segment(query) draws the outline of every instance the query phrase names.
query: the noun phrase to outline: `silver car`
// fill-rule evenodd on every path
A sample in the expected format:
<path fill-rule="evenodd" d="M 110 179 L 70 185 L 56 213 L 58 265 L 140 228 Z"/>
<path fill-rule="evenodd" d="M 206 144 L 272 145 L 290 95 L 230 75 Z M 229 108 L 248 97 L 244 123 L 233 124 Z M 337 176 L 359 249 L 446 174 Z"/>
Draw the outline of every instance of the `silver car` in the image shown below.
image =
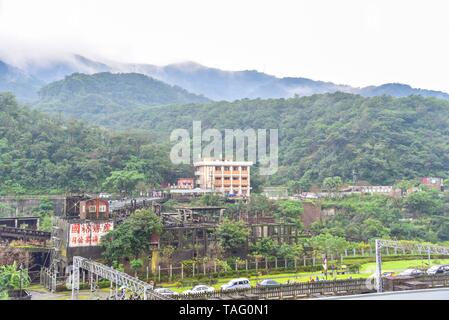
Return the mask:
<path fill-rule="evenodd" d="M 174 291 L 167 288 L 156 288 L 158 289 L 154 289 L 154 292 L 162 295 L 167 296 L 178 295 L 178 293 Z"/>
<path fill-rule="evenodd" d="M 424 272 L 424 271 L 417 269 L 407 269 L 397 275 L 400 276 L 419 276 L 425 273 Z"/>

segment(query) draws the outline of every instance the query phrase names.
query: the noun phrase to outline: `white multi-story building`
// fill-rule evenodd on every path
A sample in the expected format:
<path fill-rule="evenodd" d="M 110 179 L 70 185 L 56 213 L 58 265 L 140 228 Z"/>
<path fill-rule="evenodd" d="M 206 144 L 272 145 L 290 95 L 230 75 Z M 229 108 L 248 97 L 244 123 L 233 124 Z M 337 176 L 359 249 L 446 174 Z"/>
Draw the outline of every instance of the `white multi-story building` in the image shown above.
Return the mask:
<path fill-rule="evenodd" d="M 210 160 L 204 159 L 195 163 L 194 162 L 195 172 L 195 185 L 202 189 L 210 189 L 225 195 L 232 195 L 244 197 L 250 197 L 250 168 L 253 163 L 248 161 Z"/>

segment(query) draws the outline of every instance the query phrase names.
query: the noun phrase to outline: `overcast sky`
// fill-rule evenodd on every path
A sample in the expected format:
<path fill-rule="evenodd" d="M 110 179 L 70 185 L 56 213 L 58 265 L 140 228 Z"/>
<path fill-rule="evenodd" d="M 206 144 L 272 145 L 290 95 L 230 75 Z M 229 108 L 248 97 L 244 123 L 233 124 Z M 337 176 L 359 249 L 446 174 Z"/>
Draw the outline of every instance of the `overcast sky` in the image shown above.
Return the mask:
<path fill-rule="evenodd" d="M 69 52 L 127 62 L 162 64 L 188 60 L 228 70 L 255 69 L 279 76 L 298 76 L 360 86 L 390 82 L 401 82 L 424 88 L 449 91 L 449 1 L 443 0 L 408 1 L 404 0 L 337 0 L 289 0 L 157 0 L 0 0 L 0 54 L 7 55 L 9 60 L 21 61 L 25 57 L 41 57 Z"/>

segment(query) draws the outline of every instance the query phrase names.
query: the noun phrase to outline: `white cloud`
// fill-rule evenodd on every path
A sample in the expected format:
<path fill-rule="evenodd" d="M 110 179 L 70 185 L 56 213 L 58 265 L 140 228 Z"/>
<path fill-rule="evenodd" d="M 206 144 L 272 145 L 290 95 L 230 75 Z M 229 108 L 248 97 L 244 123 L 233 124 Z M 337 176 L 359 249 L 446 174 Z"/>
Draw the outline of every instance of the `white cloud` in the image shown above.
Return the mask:
<path fill-rule="evenodd" d="M 412 1 L 400 0 L 391 1 L 329 0 L 302 1 L 226 0 L 221 1 L 199 0 L 161 0 L 155 1 L 123 0 L 3 0 L 0 6 L 0 53 L 20 62 L 31 56 L 41 59 L 49 54 L 58 55 L 64 52 L 73 52 L 123 61 L 161 64 L 185 60 L 190 60 L 225 69 L 255 69 L 280 76 L 301 76 L 360 86 L 390 82 L 403 82 L 418 87 L 449 91 L 449 45 L 446 38 L 449 33 L 449 21 L 446 17 L 449 7 L 449 2 L 442 0 Z"/>

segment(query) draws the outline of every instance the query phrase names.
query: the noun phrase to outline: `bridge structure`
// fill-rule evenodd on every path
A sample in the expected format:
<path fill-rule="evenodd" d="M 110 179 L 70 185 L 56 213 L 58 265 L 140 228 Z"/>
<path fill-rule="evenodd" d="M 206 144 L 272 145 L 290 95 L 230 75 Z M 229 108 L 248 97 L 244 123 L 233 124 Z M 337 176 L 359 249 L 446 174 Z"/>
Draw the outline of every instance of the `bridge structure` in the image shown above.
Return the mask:
<path fill-rule="evenodd" d="M 80 282 L 80 270 L 85 270 L 89 272 L 92 289 L 93 277 L 94 276 L 109 280 L 111 283 L 111 288 L 113 283 L 115 284 L 115 296 L 116 300 L 119 296 L 118 290 L 119 286 L 130 291 L 135 295 L 143 297 L 143 300 L 173 300 L 169 297 L 156 293 L 153 286 L 141 280 L 102 264 L 76 255 L 73 259 L 72 288 L 72 300 L 77 300 L 78 298 Z"/>
<path fill-rule="evenodd" d="M 383 292 L 382 269 L 382 248 L 393 248 L 396 252 L 398 248 L 399 249 L 413 251 L 418 252 L 418 254 L 427 254 L 430 261 L 430 257 L 432 254 L 445 255 L 449 255 L 449 247 L 429 244 L 423 243 L 416 243 L 405 241 L 387 240 L 379 239 L 375 239 L 376 257 L 376 275 L 375 273 L 376 281 L 375 281 L 378 294 Z"/>
<path fill-rule="evenodd" d="M 40 231 L 32 229 L 27 229 L 11 227 L 0 226 L 0 239 L 3 240 L 24 240 L 22 241 L 34 240 L 46 242 L 46 241 L 51 239 L 51 232 Z"/>

